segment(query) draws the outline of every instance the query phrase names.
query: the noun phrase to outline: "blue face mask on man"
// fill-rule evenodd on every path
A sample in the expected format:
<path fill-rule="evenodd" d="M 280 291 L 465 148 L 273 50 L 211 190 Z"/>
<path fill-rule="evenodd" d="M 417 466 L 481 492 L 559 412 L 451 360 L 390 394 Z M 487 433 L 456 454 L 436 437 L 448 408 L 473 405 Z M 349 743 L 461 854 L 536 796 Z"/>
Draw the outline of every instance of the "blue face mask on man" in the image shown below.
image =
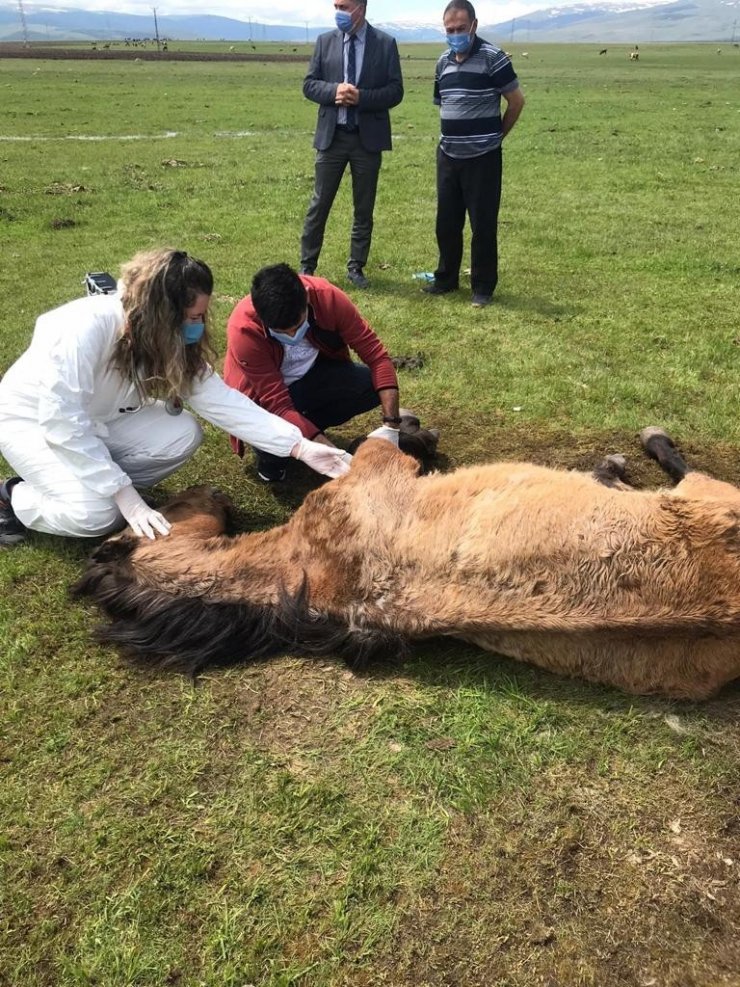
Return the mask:
<path fill-rule="evenodd" d="M 338 28 L 345 33 L 350 33 L 352 28 L 352 14 L 346 11 L 338 10 L 335 13 L 335 21 Z"/>
<path fill-rule="evenodd" d="M 446 34 L 446 40 L 451 50 L 456 53 L 464 53 L 470 46 L 472 42 L 471 36 L 468 32 L 464 34 Z"/>
<path fill-rule="evenodd" d="M 202 320 L 198 322 L 186 322 L 182 324 L 181 331 L 186 345 L 191 345 L 199 341 L 203 335 L 205 330 L 205 324 Z"/>
<path fill-rule="evenodd" d="M 280 343 L 284 345 L 291 346 L 296 345 L 303 340 L 311 325 L 307 318 L 292 336 L 272 329 L 268 329 L 269 334 Z"/>

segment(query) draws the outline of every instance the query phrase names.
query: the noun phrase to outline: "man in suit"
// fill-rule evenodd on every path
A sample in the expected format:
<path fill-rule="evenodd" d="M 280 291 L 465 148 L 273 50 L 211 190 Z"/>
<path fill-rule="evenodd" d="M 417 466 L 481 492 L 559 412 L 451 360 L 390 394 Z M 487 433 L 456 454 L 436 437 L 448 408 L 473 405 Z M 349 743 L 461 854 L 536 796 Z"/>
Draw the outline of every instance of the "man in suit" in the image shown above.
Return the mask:
<path fill-rule="evenodd" d="M 383 150 L 391 150 L 390 109 L 400 103 L 403 97 L 403 86 L 399 55 L 395 39 L 366 23 L 366 0 L 334 0 L 337 29 L 319 36 L 303 86 L 304 96 L 320 105 L 314 143 L 317 152 L 315 166 L 315 187 L 305 220 L 301 244 L 301 273 L 313 275 L 317 266 L 327 220 L 347 163 L 351 169 L 354 211 L 347 279 L 356 287 L 368 287 L 364 271 L 370 248 L 377 184 Z"/>

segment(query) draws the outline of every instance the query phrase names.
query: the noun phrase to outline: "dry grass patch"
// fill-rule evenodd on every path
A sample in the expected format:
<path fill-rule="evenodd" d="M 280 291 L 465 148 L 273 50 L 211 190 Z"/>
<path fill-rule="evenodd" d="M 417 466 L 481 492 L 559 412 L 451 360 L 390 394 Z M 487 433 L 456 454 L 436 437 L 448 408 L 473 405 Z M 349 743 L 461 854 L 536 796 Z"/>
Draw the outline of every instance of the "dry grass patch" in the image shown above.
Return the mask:
<path fill-rule="evenodd" d="M 536 779 L 531 789 L 507 793 L 477 815 L 455 816 L 448 831 L 444 855 L 436 874 L 408 911 L 371 976 L 347 981 L 359 985 L 457 985 L 495 987 L 630 985 L 679 987 L 735 987 L 740 966 L 740 836 L 737 812 L 738 774 L 703 792 L 687 782 L 681 763 L 667 764 L 653 773 L 647 785 L 631 771 L 628 758 L 618 758 L 605 777 L 559 764 Z"/>

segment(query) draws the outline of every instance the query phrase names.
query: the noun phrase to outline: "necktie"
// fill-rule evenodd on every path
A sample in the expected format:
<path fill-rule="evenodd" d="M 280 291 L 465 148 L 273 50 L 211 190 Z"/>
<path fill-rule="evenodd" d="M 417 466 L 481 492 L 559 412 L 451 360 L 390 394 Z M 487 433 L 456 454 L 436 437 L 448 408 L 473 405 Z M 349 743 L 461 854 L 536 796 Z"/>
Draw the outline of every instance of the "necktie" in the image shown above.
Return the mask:
<path fill-rule="evenodd" d="M 347 82 L 352 85 L 356 85 L 356 50 L 355 48 L 356 38 L 354 34 L 349 37 L 349 45 L 347 61 Z M 357 127 L 357 123 L 356 106 L 348 106 L 346 116 L 346 125 L 351 128 Z"/>

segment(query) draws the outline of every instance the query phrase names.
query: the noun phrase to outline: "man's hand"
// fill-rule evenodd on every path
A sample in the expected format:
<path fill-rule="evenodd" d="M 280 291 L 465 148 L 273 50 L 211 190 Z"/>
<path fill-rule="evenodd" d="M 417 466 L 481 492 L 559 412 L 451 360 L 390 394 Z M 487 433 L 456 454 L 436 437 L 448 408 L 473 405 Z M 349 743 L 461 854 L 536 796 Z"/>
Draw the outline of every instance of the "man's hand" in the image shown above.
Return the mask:
<path fill-rule="evenodd" d="M 334 443 L 325 435 L 322 433 L 318 433 L 311 441 L 327 446 L 331 448 L 336 448 Z"/>
<path fill-rule="evenodd" d="M 335 98 L 335 104 L 339 106 L 356 106 L 359 102 L 359 89 L 355 86 L 349 83 L 340 83 L 337 87 Z"/>

